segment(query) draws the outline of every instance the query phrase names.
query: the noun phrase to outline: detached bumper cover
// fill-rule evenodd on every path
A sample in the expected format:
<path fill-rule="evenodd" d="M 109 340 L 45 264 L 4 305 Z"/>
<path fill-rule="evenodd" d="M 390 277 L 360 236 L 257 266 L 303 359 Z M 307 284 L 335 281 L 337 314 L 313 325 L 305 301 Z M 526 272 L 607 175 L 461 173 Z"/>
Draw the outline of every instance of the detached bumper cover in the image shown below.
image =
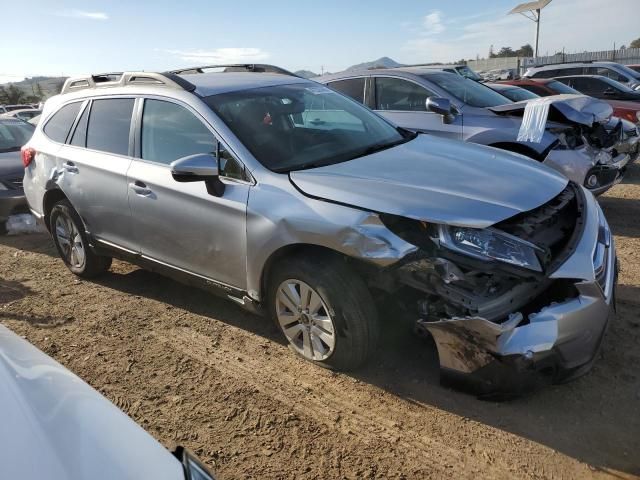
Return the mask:
<path fill-rule="evenodd" d="M 594 359 L 601 343 L 615 299 L 615 288 L 617 269 L 615 246 L 606 221 L 598 204 L 591 195 L 587 195 L 587 218 L 583 235 L 574 252 L 550 277 L 554 279 L 574 279 L 577 296 L 558 303 L 553 303 L 525 317 L 516 311 L 501 325 L 482 318 L 472 317 L 444 319 L 437 322 L 421 322 L 434 338 L 440 359 L 442 383 L 485 396 L 521 395 L 545 383 L 558 382 L 574 377 L 588 370 Z"/>

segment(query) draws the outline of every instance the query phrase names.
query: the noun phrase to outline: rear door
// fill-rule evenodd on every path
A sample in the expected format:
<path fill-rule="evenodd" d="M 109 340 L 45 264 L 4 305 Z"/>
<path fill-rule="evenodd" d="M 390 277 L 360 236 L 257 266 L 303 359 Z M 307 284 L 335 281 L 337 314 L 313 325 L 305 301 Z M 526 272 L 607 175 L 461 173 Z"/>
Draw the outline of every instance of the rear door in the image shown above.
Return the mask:
<path fill-rule="evenodd" d="M 131 122 L 135 99 L 124 97 L 111 97 L 89 100 L 84 102 L 79 116 L 70 133 L 66 144 L 59 149 L 57 156 L 58 169 L 61 174 L 59 183 L 74 207 L 83 219 L 88 230 L 96 239 L 126 248 L 133 247 L 130 214 L 127 198 L 127 184 L 126 173 L 131 161 L 130 147 L 131 129 Z"/>
<path fill-rule="evenodd" d="M 246 208 L 250 184 L 248 173 L 227 147 L 220 143 L 202 117 L 187 105 L 165 98 L 146 98 L 138 115 L 136 156 L 128 173 L 128 192 L 137 247 L 144 257 L 164 265 L 201 276 L 218 283 L 242 289 L 246 288 Z M 172 178 L 170 162 L 196 153 L 212 153 L 220 156 L 221 180 L 225 185 L 225 192 L 219 197 L 209 193 L 204 182 L 180 183 Z"/>
<path fill-rule="evenodd" d="M 384 76 L 374 76 L 375 110 L 396 125 L 414 131 L 426 132 L 445 137 L 458 139 L 462 138 L 462 115 L 456 115 L 455 121 L 450 124 L 445 123 L 442 115 L 435 113 L 426 110 L 426 100 L 430 97 L 438 97 L 438 95 L 419 84 L 406 79 Z"/>

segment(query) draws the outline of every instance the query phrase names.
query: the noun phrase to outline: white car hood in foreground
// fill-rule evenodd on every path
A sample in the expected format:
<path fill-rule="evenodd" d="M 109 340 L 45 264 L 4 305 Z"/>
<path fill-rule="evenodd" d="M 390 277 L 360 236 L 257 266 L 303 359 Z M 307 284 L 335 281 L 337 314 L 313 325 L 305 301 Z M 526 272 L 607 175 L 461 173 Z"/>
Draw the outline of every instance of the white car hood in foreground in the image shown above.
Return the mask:
<path fill-rule="evenodd" d="M 31 480 L 165 480 L 185 479 L 181 463 L 168 451 L 132 420 L 96 391 L 72 373 L 0 324 L 0 479 Z"/>

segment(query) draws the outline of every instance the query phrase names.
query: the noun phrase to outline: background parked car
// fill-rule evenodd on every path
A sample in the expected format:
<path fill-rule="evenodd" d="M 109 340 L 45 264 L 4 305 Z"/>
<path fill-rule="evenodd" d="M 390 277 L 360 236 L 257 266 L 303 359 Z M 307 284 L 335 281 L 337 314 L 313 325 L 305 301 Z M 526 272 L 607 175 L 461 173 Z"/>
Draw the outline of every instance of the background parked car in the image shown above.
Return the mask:
<path fill-rule="evenodd" d="M 0 233 L 5 233 L 5 222 L 10 215 L 21 213 L 27 213 L 28 209 L 23 189 L 24 166 L 21 157 L 20 149 L 32 136 L 34 127 L 28 123 L 18 119 L 0 117 Z"/>
<path fill-rule="evenodd" d="M 635 71 L 640 73 L 640 64 L 630 64 L 632 65 L 627 65 L 628 68 L 630 68 Z"/>
<path fill-rule="evenodd" d="M 517 73 L 515 69 L 496 69 L 488 71 L 483 78 L 485 81 L 489 81 L 508 80 L 513 79 L 517 77 Z"/>
<path fill-rule="evenodd" d="M 480 81 L 484 78 L 481 76 L 467 65 L 411 65 L 416 67 L 418 66 L 427 70 L 442 71 L 459 75 L 476 81 Z"/>
<path fill-rule="evenodd" d="M 25 109 L 30 109 L 34 107 L 31 105 L 26 104 L 22 104 L 20 105 L 1 105 L 0 108 L 0 114 L 2 114 L 10 112 L 14 110 Z"/>
<path fill-rule="evenodd" d="M 605 100 L 614 100 L 636 102 L 640 102 L 640 91 L 634 90 L 619 82 L 603 76 L 593 75 L 581 75 L 577 76 L 569 76 L 555 77 L 556 80 L 586 95 Z"/>
<path fill-rule="evenodd" d="M 484 85 L 450 73 L 415 67 L 371 71 L 349 72 L 322 77 L 317 80 L 367 105 L 400 127 L 455 139 L 487 145 L 522 154 L 552 166 L 596 194 L 602 193 L 621 180 L 627 163 L 636 154 L 638 133 L 634 127 L 625 130 L 624 135 L 612 134 L 605 142 L 621 143 L 615 152 L 626 152 L 611 156 L 607 151 L 600 155 L 604 147 L 600 137 L 587 146 L 582 142 L 582 131 L 588 139 L 602 122 L 608 123 L 611 112 L 609 106 L 594 98 L 582 103 L 559 97 L 553 103 L 563 103 L 569 110 L 598 108 L 603 112 L 600 121 L 594 123 L 592 114 L 585 115 L 578 111 L 571 119 L 560 112 L 556 112 L 555 121 L 547 123 L 539 141 L 518 141 L 525 107 L 512 101 Z M 575 121 L 577 116 L 589 125 Z"/>
<path fill-rule="evenodd" d="M 555 79 L 529 79 L 523 78 L 521 79 L 501 82 L 502 85 L 512 85 L 525 89 L 542 97 L 564 94 L 582 94 L 581 92 Z M 614 116 L 635 123 L 639 122 L 640 103 L 634 102 L 613 100 L 609 97 L 601 99 L 612 106 Z"/>
<path fill-rule="evenodd" d="M 600 61 L 596 62 L 578 62 L 554 64 L 532 67 L 528 69 L 524 76 L 528 78 L 551 78 L 563 76 L 584 75 L 600 75 L 625 84 L 632 89 L 636 89 L 640 88 L 640 73 L 624 65 L 613 62 Z"/>
<path fill-rule="evenodd" d="M 119 409 L 78 377 L 58 363 L 5 327 L 0 325 L 0 421 L 0 475 L 3 479 L 46 480 L 111 480 L 115 479 L 194 480 L 214 480 L 214 478 L 193 455 L 181 448 L 173 455 Z"/>
<path fill-rule="evenodd" d="M 4 117 L 11 117 L 20 119 L 26 121 L 28 121 L 37 116 L 41 114 L 41 110 L 31 108 L 27 109 L 19 109 L 13 110 L 1 115 Z"/>
<path fill-rule="evenodd" d="M 485 83 L 488 87 L 506 97 L 514 102 L 524 101 L 533 99 L 540 98 L 539 96 L 532 92 L 514 85 L 509 85 L 501 83 Z"/>

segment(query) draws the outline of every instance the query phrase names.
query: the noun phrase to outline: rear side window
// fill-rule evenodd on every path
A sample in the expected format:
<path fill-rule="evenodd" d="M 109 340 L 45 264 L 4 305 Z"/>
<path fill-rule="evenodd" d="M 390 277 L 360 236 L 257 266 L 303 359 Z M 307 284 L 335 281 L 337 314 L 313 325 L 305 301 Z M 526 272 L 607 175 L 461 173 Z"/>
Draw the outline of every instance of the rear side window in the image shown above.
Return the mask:
<path fill-rule="evenodd" d="M 361 103 L 364 103 L 365 78 L 363 77 L 361 78 L 356 78 L 336 81 L 327 84 L 332 88 L 348 96 Z"/>
<path fill-rule="evenodd" d="M 129 151 L 129 139 L 132 114 L 134 103 L 134 99 L 105 99 L 103 100 L 94 100 L 92 106 L 88 123 L 86 144 L 87 148 L 120 155 L 128 155 Z"/>
<path fill-rule="evenodd" d="M 142 118 L 141 141 L 141 155 L 142 159 L 165 164 L 169 164 L 175 160 L 183 157 L 200 153 L 207 153 L 216 154 L 216 139 L 207 127 L 193 114 L 185 108 L 179 105 L 165 101 L 146 99 Z"/>
<path fill-rule="evenodd" d="M 67 137 L 75 119 L 80 109 L 82 102 L 75 102 L 64 106 L 58 110 L 46 124 L 43 130 L 46 135 L 52 140 L 60 143 L 64 143 Z"/>

